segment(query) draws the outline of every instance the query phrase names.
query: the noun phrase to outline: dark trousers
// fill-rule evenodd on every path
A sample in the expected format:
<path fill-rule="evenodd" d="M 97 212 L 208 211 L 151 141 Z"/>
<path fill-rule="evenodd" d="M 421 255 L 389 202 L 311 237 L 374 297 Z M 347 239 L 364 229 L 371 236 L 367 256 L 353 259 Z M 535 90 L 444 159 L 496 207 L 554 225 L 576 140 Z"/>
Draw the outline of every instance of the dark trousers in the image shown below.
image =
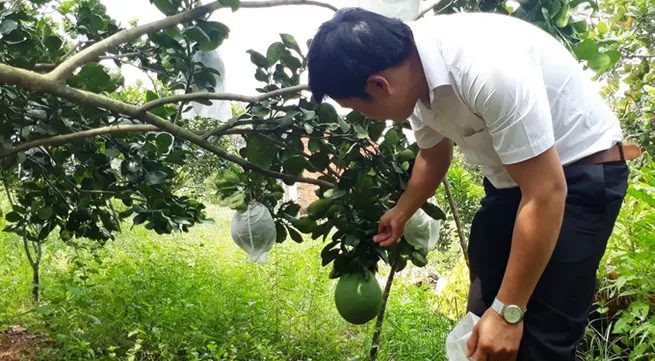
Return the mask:
<path fill-rule="evenodd" d="M 590 165 L 577 165 L 564 167 L 568 186 L 568 193 L 562 227 L 554 252 L 529 301 L 524 322 L 524 333 L 520 347 L 518 361 L 575 361 L 575 349 L 584 332 L 596 289 L 596 274 L 627 190 L 628 166 L 623 160 L 609 163 Z M 515 218 L 521 199 L 521 193 L 518 188 L 496 189 L 485 178 L 484 185 L 486 194 L 481 203 L 481 207 L 473 219 L 468 251 L 471 265 L 472 281 L 469 309 L 480 316 L 491 305 L 499 290 L 509 257 Z"/>

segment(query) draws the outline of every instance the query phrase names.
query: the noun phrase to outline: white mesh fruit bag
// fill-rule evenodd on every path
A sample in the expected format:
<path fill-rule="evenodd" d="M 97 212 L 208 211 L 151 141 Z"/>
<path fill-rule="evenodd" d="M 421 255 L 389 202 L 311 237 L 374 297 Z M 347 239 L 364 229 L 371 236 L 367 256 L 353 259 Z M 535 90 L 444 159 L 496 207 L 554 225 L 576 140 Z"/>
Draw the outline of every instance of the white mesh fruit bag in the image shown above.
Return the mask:
<path fill-rule="evenodd" d="M 269 252 L 276 242 L 276 229 L 274 221 L 270 212 L 267 207 L 260 203 L 254 201 L 249 203 L 247 210 L 243 211 L 237 211 L 233 216 L 230 229 L 232 238 L 235 243 L 249 255 L 249 261 L 257 263 L 266 263 Z"/>

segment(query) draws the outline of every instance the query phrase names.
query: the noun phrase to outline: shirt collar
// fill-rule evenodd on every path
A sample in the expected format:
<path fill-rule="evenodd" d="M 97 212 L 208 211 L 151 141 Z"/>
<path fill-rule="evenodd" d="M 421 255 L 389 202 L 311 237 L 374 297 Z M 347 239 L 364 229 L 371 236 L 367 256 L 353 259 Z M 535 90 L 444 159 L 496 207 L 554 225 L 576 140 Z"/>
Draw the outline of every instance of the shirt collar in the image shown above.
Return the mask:
<path fill-rule="evenodd" d="M 434 100 L 434 94 L 433 90 L 438 87 L 451 84 L 446 64 L 441 52 L 440 41 L 435 33 L 437 29 L 430 29 L 430 21 L 439 21 L 436 16 L 428 19 L 424 19 L 416 21 L 412 21 L 407 23 L 412 31 L 415 43 L 424 71 L 427 83 L 430 90 L 430 107 Z"/>

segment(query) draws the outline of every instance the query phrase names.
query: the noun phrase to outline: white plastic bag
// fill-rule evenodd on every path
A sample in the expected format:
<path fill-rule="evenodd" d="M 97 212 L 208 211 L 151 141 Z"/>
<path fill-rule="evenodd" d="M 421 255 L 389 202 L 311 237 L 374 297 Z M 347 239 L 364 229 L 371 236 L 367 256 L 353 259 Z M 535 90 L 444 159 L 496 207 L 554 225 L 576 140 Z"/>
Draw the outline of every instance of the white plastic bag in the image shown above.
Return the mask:
<path fill-rule="evenodd" d="M 419 14 L 420 0 L 358 0 L 358 7 L 392 18 L 398 18 L 405 21 L 413 20 Z"/>
<path fill-rule="evenodd" d="M 229 101 L 217 100 L 211 100 L 212 105 L 206 105 L 196 102 L 191 102 L 192 110 L 182 114 L 186 120 L 198 116 L 206 118 L 210 118 L 227 121 L 232 117 L 232 109 Z M 225 93 L 225 66 L 220 53 L 217 48 L 216 50 L 207 52 L 205 51 L 199 51 L 194 54 L 192 61 L 201 63 L 206 67 L 212 68 L 218 71 L 221 75 L 213 74 L 216 84 L 213 90 L 217 93 Z M 207 89 L 201 89 L 194 83 L 191 88 L 191 92 L 207 91 Z"/>
<path fill-rule="evenodd" d="M 249 255 L 249 260 L 254 263 L 267 263 L 268 253 L 276 243 L 276 229 L 274 221 L 269 210 L 262 204 L 254 201 L 249 203 L 248 207 L 246 211 L 237 211 L 233 216 L 230 229 L 232 238 L 235 243 Z"/>
<path fill-rule="evenodd" d="M 429 252 L 435 249 L 439 239 L 441 220 L 436 220 L 428 215 L 428 214 L 420 208 L 415 213 L 406 223 L 403 235 L 409 244 L 418 249 L 422 249 Z M 429 202 L 436 205 L 436 202 L 432 198 Z"/>
<path fill-rule="evenodd" d="M 468 351 L 467 343 L 472 333 L 473 328 L 480 318 L 476 315 L 470 312 L 464 317 L 449 334 L 446 341 L 446 352 L 448 361 L 470 361 L 467 357 Z"/>

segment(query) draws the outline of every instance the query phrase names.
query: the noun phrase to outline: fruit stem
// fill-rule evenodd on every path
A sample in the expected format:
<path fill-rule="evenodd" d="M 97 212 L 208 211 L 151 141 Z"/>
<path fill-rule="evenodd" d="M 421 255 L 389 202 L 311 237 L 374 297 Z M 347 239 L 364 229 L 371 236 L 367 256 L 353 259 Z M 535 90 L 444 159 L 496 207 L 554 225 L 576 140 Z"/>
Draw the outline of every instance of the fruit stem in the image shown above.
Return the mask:
<path fill-rule="evenodd" d="M 383 299 L 381 308 L 377 318 L 371 346 L 370 351 L 370 361 L 375 361 L 377 357 L 379 351 L 380 343 L 380 338 L 386 309 L 387 301 L 398 265 L 399 254 L 396 252 L 391 268 L 385 287 L 383 294 Z"/>

